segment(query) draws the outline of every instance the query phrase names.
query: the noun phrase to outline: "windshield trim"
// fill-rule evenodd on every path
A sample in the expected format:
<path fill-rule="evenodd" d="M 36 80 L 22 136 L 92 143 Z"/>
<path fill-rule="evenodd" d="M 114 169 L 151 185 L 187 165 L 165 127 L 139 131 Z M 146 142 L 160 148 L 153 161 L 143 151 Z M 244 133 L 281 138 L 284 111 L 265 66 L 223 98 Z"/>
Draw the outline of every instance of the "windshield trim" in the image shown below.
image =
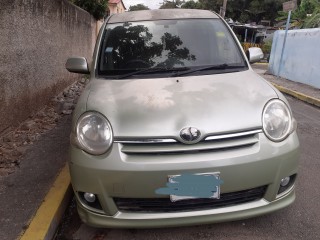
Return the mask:
<path fill-rule="evenodd" d="M 146 79 L 167 78 L 174 78 L 172 79 L 179 78 L 190 77 L 195 76 L 216 75 L 223 74 L 240 72 L 249 70 L 249 68 L 245 66 L 242 67 L 236 68 L 219 69 L 200 71 L 196 71 L 185 75 L 173 76 L 173 74 L 169 72 L 165 72 L 149 73 L 135 75 L 129 76 L 131 77 L 121 78 L 121 76 L 123 75 L 105 75 L 101 74 L 96 77 L 111 80 L 119 80 L 138 79 Z"/>
<path fill-rule="evenodd" d="M 221 21 L 221 22 L 227 31 L 229 36 L 233 39 L 235 49 L 237 50 L 244 66 L 238 68 L 243 68 L 243 72 L 249 69 L 249 65 L 247 60 L 243 49 L 239 41 L 236 37 L 233 31 L 230 27 L 224 20 L 220 18 L 188 18 L 166 19 L 149 20 L 145 20 L 129 21 L 134 23 L 141 22 L 152 22 L 156 21 L 175 20 L 206 20 Z M 108 26 L 115 24 L 124 23 L 122 22 L 115 22 L 109 23 L 110 16 L 100 30 L 102 31 L 100 40 L 99 41 L 99 45 L 97 50 L 98 52 L 97 56 L 95 60 L 95 70 L 94 72 L 96 77 L 100 77 L 108 79 L 116 79 L 121 76 L 129 73 L 125 73 L 120 75 L 115 74 L 113 75 L 107 75 L 105 72 L 107 71 L 101 71 L 99 64 L 103 50 L 103 43 L 105 36 L 106 38 L 107 30 Z M 235 72 L 239 72 L 239 69 L 214 69 L 199 71 L 195 71 L 188 76 L 194 76 L 194 73 L 197 73 L 197 75 L 208 75 L 207 71 L 214 72 L 209 74 L 215 74 Z M 165 75 L 162 77 L 171 77 L 166 75 L 169 73 L 150 73 L 140 74 L 144 76 L 149 75 L 160 74 Z M 180 66 L 187 68 L 195 68 L 193 67 L 200 68 L 204 66 Z"/>

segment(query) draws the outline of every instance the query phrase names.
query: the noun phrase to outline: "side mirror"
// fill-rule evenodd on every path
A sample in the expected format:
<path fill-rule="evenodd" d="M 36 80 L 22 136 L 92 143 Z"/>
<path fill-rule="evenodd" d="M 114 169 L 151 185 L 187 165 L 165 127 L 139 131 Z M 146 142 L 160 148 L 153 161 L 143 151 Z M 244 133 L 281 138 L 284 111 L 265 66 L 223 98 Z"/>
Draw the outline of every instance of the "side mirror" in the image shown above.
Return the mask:
<path fill-rule="evenodd" d="M 86 58 L 82 57 L 71 57 L 70 59 L 69 57 L 66 63 L 66 69 L 70 72 L 84 74 L 89 74 L 90 72 L 88 66 L 88 64 Z"/>
<path fill-rule="evenodd" d="M 258 62 L 263 59 L 264 55 L 261 49 L 261 48 L 256 47 L 253 47 L 249 48 L 246 52 L 246 54 L 250 63 L 253 63 Z"/>

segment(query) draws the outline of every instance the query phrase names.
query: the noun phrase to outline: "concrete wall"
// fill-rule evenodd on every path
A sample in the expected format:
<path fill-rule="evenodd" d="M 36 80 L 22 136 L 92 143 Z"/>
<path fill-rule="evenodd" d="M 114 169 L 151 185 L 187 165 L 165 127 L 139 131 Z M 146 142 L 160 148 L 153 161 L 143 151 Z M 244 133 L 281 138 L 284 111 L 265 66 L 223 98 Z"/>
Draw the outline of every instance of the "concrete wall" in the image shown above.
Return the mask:
<path fill-rule="evenodd" d="M 287 79 L 320 88 L 320 28 L 314 29 L 292 30 L 288 31 L 288 35 L 281 68 L 280 76 Z M 273 40 L 272 48 L 269 65 L 269 71 L 275 75 L 277 75 L 280 61 L 281 51 L 283 44 L 285 31 L 276 31 Z"/>
<path fill-rule="evenodd" d="M 87 12 L 73 5 L 66 0 L 2 0 L 0 6 L 0 125 L 0 133 L 7 128 L 18 124 L 47 103 L 51 97 L 76 80 L 79 79 L 80 75 L 68 73 L 65 69 L 65 63 L 68 57 L 74 55 L 84 56 L 88 59 L 91 59 L 97 31 L 96 22 Z"/>

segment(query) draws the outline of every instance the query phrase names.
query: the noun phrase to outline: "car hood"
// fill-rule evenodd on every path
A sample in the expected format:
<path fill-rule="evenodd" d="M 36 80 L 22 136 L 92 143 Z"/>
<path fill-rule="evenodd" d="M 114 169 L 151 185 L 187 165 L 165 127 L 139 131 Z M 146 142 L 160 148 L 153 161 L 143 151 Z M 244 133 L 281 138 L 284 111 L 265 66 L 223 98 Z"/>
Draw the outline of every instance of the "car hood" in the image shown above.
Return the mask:
<path fill-rule="evenodd" d="M 262 128 L 261 118 L 264 105 L 272 98 L 278 98 L 277 94 L 267 82 L 251 70 L 243 72 L 185 77 L 144 79 L 133 79 L 117 80 L 95 79 L 90 83 L 90 92 L 87 102 L 87 110 L 98 111 L 107 117 L 111 124 L 116 138 L 135 138 L 146 137 L 153 138 L 164 137 L 177 139 L 182 129 L 186 127 L 194 127 L 200 130 L 202 136 L 241 131 Z"/>

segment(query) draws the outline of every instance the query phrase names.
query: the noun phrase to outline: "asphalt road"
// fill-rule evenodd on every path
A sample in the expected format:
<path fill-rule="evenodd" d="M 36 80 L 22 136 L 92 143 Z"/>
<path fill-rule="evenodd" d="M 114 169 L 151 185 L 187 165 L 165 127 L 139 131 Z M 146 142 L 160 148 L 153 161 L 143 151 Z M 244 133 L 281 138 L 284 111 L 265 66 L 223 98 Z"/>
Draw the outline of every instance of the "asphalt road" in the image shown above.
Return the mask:
<path fill-rule="evenodd" d="M 320 239 L 320 187 L 319 189 L 320 178 L 320 109 L 319 109 L 287 96 L 293 111 L 294 115 L 298 122 L 298 131 L 301 147 L 301 154 L 298 179 L 296 185 L 296 193 L 297 197 L 295 203 L 287 208 L 271 214 L 246 220 L 217 224 L 189 227 L 158 229 L 147 229 L 141 230 L 133 229 L 97 229 L 89 227 L 81 223 L 76 212 L 74 201 L 71 205 L 68 210 L 62 227 L 55 240 L 75 239 L 80 240 L 103 239 L 132 240 L 136 239 L 143 240 L 147 239 L 154 240 L 170 239 L 181 240 L 191 239 L 200 240 L 208 240 L 216 239 L 223 240 L 248 239 L 252 240 L 259 239 L 267 240 L 276 239 L 284 239 L 288 240 L 297 239 Z"/>
<path fill-rule="evenodd" d="M 71 116 L 65 116 L 60 119 L 55 128 L 42 135 L 41 138 L 32 145 L 30 145 L 25 155 L 20 160 L 20 164 L 14 173 L 2 178 L 0 182 L 0 240 L 9 240 L 16 239 L 28 226 L 28 222 L 35 213 L 55 179 L 58 171 L 64 166 L 67 159 L 67 155 L 69 143 L 69 137 L 71 122 Z"/>

